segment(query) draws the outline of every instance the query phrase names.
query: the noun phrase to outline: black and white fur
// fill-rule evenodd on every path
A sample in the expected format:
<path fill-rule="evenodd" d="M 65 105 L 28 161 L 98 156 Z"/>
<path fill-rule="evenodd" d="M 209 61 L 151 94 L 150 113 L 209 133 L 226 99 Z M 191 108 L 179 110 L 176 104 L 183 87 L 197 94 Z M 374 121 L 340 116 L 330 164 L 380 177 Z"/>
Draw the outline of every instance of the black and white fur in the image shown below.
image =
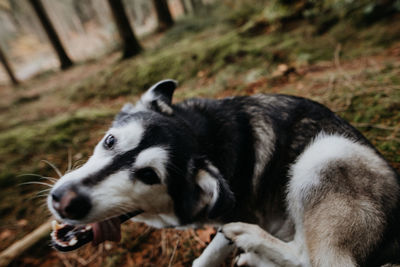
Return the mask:
<path fill-rule="evenodd" d="M 324 106 L 305 98 L 283 95 L 260 95 L 228 98 L 219 100 L 192 99 L 172 105 L 172 97 L 176 84 L 173 80 L 164 80 L 151 87 L 135 105 L 127 104 L 116 117 L 111 127 L 96 147 L 93 155 L 85 165 L 67 174 L 57 182 L 48 198 L 49 208 L 58 219 L 73 224 L 84 224 L 111 218 L 137 209 L 144 212 L 132 219 L 157 227 L 182 227 L 206 224 L 221 225 L 221 230 L 201 256 L 194 262 L 194 266 L 218 266 L 236 245 L 244 251 L 237 258 L 237 265 L 262 266 L 374 266 L 400 262 L 400 198 L 399 176 L 368 141 L 355 129 Z M 73 192 L 72 207 L 68 212 L 60 211 L 54 198 L 60 200 L 68 192 Z"/>

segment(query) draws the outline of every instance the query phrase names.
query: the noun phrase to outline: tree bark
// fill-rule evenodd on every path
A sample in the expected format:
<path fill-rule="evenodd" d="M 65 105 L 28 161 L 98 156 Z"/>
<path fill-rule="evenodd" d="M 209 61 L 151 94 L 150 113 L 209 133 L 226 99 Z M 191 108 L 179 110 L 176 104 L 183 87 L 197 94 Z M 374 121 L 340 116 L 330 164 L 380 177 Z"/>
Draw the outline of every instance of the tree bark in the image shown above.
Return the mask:
<path fill-rule="evenodd" d="M 122 0 L 108 0 L 109 5 L 117 27 L 118 31 L 123 43 L 123 58 L 125 59 L 136 55 L 141 52 L 142 48 L 135 35 L 132 29 L 127 16 L 125 10 Z"/>
<path fill-rule="evenodd" d="M 15 75 L 14 74 L 13 70 L 10 65 L 8 59 L 6 57 L 5 52 L 4 54 L 1 48 L 0 49 L 0 60 L 2 63 L 11 80 L 14 85 L 17 85 L 19 82 Z"/>
<path fill-rule="evenodd" d="M 194 11 L 194 13 L 198 13 L 203 7 L 204 4 L 203 4 L 202 0 L 190 0 L 192 7 Z"/>
<path fill-rule="evenodd" d="M 158 22 L 158 29 L 156 29 L 160 32 L 164 31 L 171 27 L 174 23 L 173 19 L 168 6 L 167 0 L 153 0 L 154 6 L 156 11 Z"/>
<path fill-rule="evenodd" d="M 184 15 L 185 13 L 186 15 L 191 13 L 192 11 L 192 7 L 190 2 L 187 1 L 189 0 L 181 0 L 181 3 L 184 11 Z"/>
<path fill-rule="evenodd" d="M 59 59 L 61 65 L 61 69 L 65 70 L 74 65 L 73 63 L 67 54 L 57 33 L 41 1 L 42 0 L 29 0 L 39 19 L 52 45 L 56 52 Z"/>

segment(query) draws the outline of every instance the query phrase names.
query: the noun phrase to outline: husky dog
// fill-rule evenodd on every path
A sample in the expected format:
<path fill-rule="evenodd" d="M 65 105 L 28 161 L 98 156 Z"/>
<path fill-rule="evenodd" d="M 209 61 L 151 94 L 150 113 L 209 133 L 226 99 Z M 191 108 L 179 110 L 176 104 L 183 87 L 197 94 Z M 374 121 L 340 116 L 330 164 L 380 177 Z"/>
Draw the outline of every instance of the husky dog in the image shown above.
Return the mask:
<path fill-rule="evenodd" d="M 116 117 L 110 128 L 94 150 L 93 156 L 81 167 L 64 175 L 54 186 L 48 197 L 48 207 L 60 223 L 55 223 L 52 235 L 55 247 L 66 252 L 90 241 L 97 244 L 107 240 L 120 240 L 120 223 L 129 218 L 156 227 L 194 227 L 206 224 L 222 226 L 216 236 L 200 257 L 194 262 L 194 266 L 218 266 L 235 247 L 242 249 L 236 263 L 240 266 L 374 266 L 400 262 L 400 177 L 365 137 L 349 124 L 322 105 L 304 98 L 284 95 L 260 95 L 228 98 L 219 100 L 192 99 L 172 105 L 172 96 L 177 84 L 172 80 L 164 80 L 152 86 L 135 105 L 126 104 Z"/>

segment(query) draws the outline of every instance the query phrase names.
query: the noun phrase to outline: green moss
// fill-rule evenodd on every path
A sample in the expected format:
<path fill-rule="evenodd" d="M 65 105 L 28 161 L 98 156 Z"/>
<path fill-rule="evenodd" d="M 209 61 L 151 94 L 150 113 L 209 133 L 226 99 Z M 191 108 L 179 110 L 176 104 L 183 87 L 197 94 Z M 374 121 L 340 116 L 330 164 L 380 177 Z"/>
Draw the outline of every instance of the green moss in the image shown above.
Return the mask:
<path fill-rule="evenodd" d="M 322 35 L 315 35 L 319 25 L 309 21 L 296 21 L 296 27 L 280 27 L 276 21 L 288 16 L 293 16 L 292 12 L 287 10 L 287 6 L 273 1 L 265 7 L 257 10 L 247 4 L 241 9 L 228 10 L 225 5 L 223 12 L 210 11 L 206 19 L 197 17 L 187 17 L 177 22 L 176 26 L 165 35 L 164 39 L 158 47 L 149 50 L 135 58 L 115 64 L 98 74 L 70 86 L 64 90 L 71 101 L 86 101 L 96 99 L 110 99 L 120 97 L 124 95 L 137 95 L 144 91 L 151 85 L 161 79 L 170 78 L 186 83 L 195 78 L 200 71 L 206 73 L 210 77 L 216 77 L 228 68 L 235 68 L 237 73 L 262 66 L 269 70 L 273 69 L 274 64 L 291 62 L 295 62 L 300 65 L 309 64 L 323 60 L 332 60 L 339 43 L 342 45 L 341 58 L 352 58 L 359 55 L 362 51 L 363 55 L 376 53 L 400 38 L 400 27 L 395 27 L 393 21 L 385 21 L 361 30 L 343 20 L 329 26 L 330 30 Z M 263 28 L 257 30 L 256 34 L 248 35 L 248 25 L 258 25 L 261 18 Z M 300 12 L 302 5 L 293 12 Z M 243 23 L 239 22 L 242 18 L 247 18 Z"/>
<path fill-rule="evenodd" d="M 400 143 L 399 141 L 400 135 L 397 130 L 400 119 L 400 85 L 396 79 L 400 74 L 398 68 L 388 63 L 383 69 L 366 71 L 358 75 L 358 79 L 362 81 L 362 84 L 356 83 L 359 85 L 352 88 L 350 92 L 348 88 L 338 88 L 332 99 L 334 101 L 348 102 L 349 104 L 345 110 L 340 112 L 339 114 L 354 125 L 369 139 L 374 143 L 380 152 L 382 152 L 387 159 L 392 162 L 400 162 L 400 157 L 398 153 L 400 149 Z"/>
<path fill-rule="evenodd" d="M 263 9 L 262 16 L 272 23 L 281 21 L 297 14 L 299 11 L 296 7 L 296 5 L 290 5 L 284 4 L 280 1 L 273 0 L 268 2 L 267 6 Z"/>
<path fill-rule="evenodd" d="M 46 121 L 39 122 L 33 125 L 16 127 L 11 130 L 0 132 L 0 145 L 3 149 L 0 152 L 0 158 L 4 163 L 0 168 L 0 183 L 2 186 L 11 185 L 21 181 L 21 179 L 16 180 L 15 177 L 23 173 L 30 173 L 39 171 L 34 167 L 40 161 L 40 157 L 51 154 L 64 155 L 66 154 L 65 148 L 68 147 L 77 149 L 91 137 L 98 132 L 95 127 L 99 125 L 105 125 L 101 127 L 104 129 L 110 124 L 113 112 L 106 110 L 82 110 L 71 114 L 65 114 Z"/>
<path fill-rule="evenodd" d="M 157 50 L 164 49 L 179 42 L 186 39 L 186 41 L 192 38 L 196 38 L 196 36 L 210 30 L 215 31 L 215 27 L 220 31 L 227 30 L 229 18 L 220 15 L 225 14 L 229 11 L 226 6 L 218 4 L 213 4 L 211 5 L 207 5 L 199 12 L 185 16 L 175 21 L 174 27 L 166 32 L 162 38 L 160 44 L 156 48 Z"/>

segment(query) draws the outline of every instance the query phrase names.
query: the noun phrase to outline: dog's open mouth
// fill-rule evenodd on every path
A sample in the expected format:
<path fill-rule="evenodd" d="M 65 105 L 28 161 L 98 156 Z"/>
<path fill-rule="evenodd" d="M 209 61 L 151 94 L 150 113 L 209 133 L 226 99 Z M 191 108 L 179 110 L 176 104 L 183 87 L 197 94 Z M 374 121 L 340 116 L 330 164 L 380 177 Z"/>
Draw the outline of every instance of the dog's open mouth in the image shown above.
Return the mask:
<path fill-rule="evenodd" d="M 120 225 L 129 219 L 143 212 L 142 210 L 135 211 L 103 221 L 92 223 L 93 224 L 75 226 L 70 224 L 60 223 L 54 220 L 52 223 L 52 228 L 53 230 L 51 234 L 52 241 L 54 248 L 60 251 L 65 252 L 74 250 L 90 242 L 97 245 L 107 240 L 112 241 L 119 241 L 121 237 Z"/>

